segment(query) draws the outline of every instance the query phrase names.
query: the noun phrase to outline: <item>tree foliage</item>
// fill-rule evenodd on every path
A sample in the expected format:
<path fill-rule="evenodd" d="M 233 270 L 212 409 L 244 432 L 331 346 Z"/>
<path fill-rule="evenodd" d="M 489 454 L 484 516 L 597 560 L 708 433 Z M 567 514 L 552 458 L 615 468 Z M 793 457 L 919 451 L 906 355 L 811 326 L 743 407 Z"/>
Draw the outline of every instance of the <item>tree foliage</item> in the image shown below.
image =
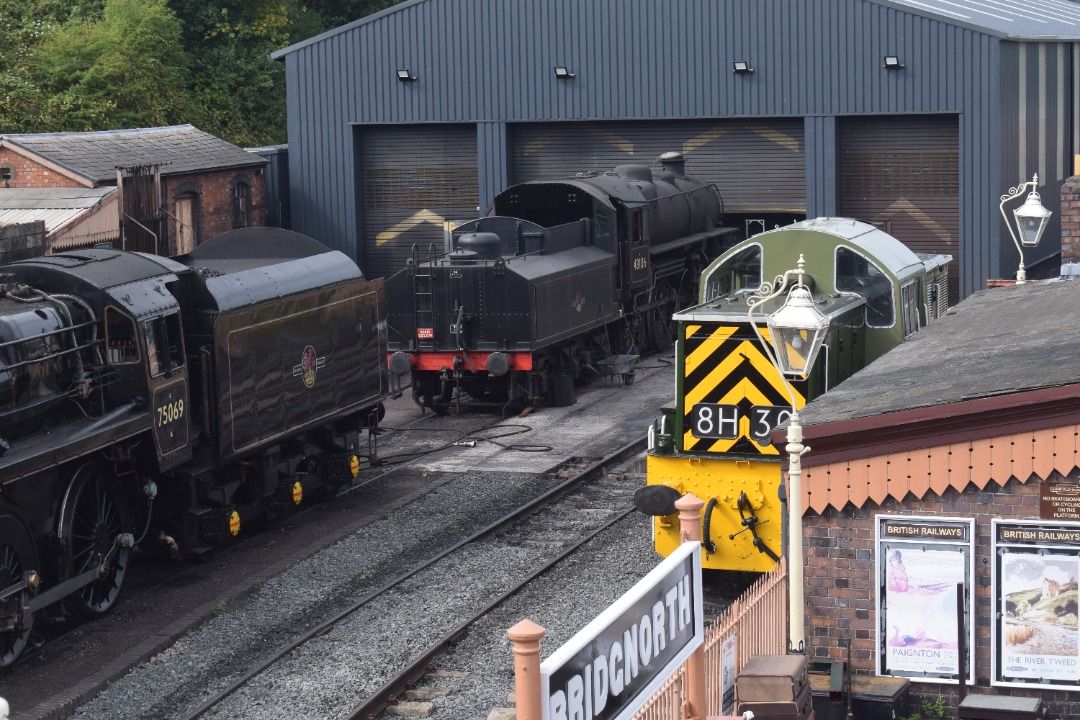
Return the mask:
<path fill-rule="evenodd" d="M 0 132 L 35 132 L 101 130 L 190 123 L 243 147 L 283 142 L 286 137 L 284 64 L 267 59 L 271 52 L 394 4 L 392 0 L 251 0 L 0 0 L 0 99 Z"/>
<path fill-rule="evenodd" d="M 183 90 L 189 57 L 180 41 L 180 22 L 164 0 L 107 0 L 100 18 L 82 22 L 69 22 L 57 28 L 36 47 L 36 69 L 42 92 L 42 121 L 48 130 L 90 130 L 102 127 L 141 127 L 170 124 L 185 114 L 186 99 Z"/>

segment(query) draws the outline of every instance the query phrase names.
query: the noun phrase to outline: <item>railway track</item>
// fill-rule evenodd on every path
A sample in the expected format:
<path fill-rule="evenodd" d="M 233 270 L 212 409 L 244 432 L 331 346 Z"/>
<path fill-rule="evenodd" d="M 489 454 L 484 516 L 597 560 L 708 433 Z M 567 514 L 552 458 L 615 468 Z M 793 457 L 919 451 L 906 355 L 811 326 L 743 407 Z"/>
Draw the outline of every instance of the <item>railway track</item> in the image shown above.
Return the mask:
<path fill-rule="evenodd" d="M 265 701 L 269 693 L 283 685 L 280 681 L 259 681 L 264 675 L 277 667 L 294 684 L 297 673 L 288 665 L 310 665 L 310 657 L 296 659 L 297 651 L 315 640 L 329 639 L 339 626 L 360 622 L 366 626 L 365 633 L 381 633 L 374 625 L 381 613 L 371 607 L 409 603 L 421 607 L 428 605 L 425 595 L 445 593 L 448 579 L 464 577 L 476 576 L 476 569 L 496 564 L 517 563 L 520 571 L 513 579 L 505 578 L 464 598 L 456 617 L 441 618 L 437 628 L 427 627 L 432 637 L 419 646 L 414 657 L 402 659 L 400 668 L 390 673 L 378 688 L 341 717 L 369 720 L 394 701 L 425 673 L 432 659 L 449 648 L 477 620 L 633 510 L 630 500 L 635 488 L 622 482 L 621 476 L 607 474 L 607 469 L 642 451 L 644 438 L 623 446 L 607 456 L 576 469 L 569 478 L 461 540 L 421 564 L 364 596 L 350 607 L 279 648 L 182 717 L 191 720 L 205 716 L 213 709 L 226 714 L 236 714 L 225 702 L 242 690 Z M 251 706 L 251 697 L 239 699 L 240 708 Z"/>
<path fill-rule="evenodd" d="M 379 433 L 387 462 L 363 469 L 362 478 L 327 502 L 309 504 L 238 544 L 224 547 L 199 563 L 176 563 L 161 557 L 137 557 L 127 581 L 122 602 L 113 613 L 91 624 L 73 620 L 36 625 L 31 645 L 14 664 L 0 670 L 0 696 L 11 701 L 14 720 L 51 720 L 70 717 L 74 709 L 97 693 L 100 688 L 122 675 L 134 663 L 143 661 L 166 648 L 180 631 L 177 625 L 197 625 L 203 618 L 220 613 L 226 604 L 243 595 L 245 587 L 265 581 L 312 552 L 371 521 L 373 506 L 389 511 L 439 484 L 418 475 L 406 482 L 396 479 L 396 490 L 371 490 L 388 476 L 400 472 L 412 463 L 472 436 L 472 442 L 483 442 L 475 437 L 499 419 L 475 414 L 450 423 L 448 427 L 431 427 L 437 419 L 432 414 L 418 415 L 414 405 L 404 403 L 392 419 L 396 425 Z M 349 515 L 349 522 L 329 527 L 319 516 L 339 512 Z M 269 562 L 250 563 L 250 556 L 265 556 L 270 549 L 285 544 L 287 548 Z M 176 617 L 166 630 L 159 629 L 161 615 Z M 216 592 L 218 599 L 207 605 L 205 592 Z M 192 592 L 202 597 L 187 598 Z M 229 567 L 242 567 L 239 573 Z"/>
<path fill-rule="evenodd" d="M 547 408 L 526 417 L 505 419 L 467 413 L 436 418 L 429 414 L 416 424 L 418 409 L 405 398 L 383 423 L 397 429 L 380 442 L 380 456 L 387 464 L 342 498 L 321 504 L 185 571 L 173 588 L 141 599 L 129 594 L 112 615 L 81 627 L 69 647 L 56 646 L 32 668 L 0 677 L 0 696 L 14 695 L 13 720 L 54 720 L 108 717 L 115 720 L 182 717 L 276 649 L 343 611 L 410 567 L 468 536 L 564 480 L 549 470 L 569 458 L 602 457 L 614 447 L 642 437 L 660 405 L 667 401 L 673 379 L 670 362 L 655 361 L 640 369 L 634 388 L 602 382 L 586 387 L 573 408 Z M 630 517 L 619 526 L 639 524 L 604 554 L 617 559 L 617 583 L 631 583 L 654 564 L 645 521 Z M 394 674 L 382 667 L 370 672 L 350 660 L 338 662 L 328 674 L 352 673 L 367 695 L 355 696 L 346 704 L 309 709 L 309 717 L 344 717 Z M 303 717 L 290 709 L 273 712 L 264 701 L 241 690 L 223 704 L 232 715 L 264 719 Z M 293 656 L 336 659 L 341 649 L 327 643 L 336 631 L 327 631 Z M 379 634 L 370 656 L 384 665 L 399 653 Z M 397 602 L 435 620 L 445 612 L 410 599 Z M 425 646 L 438 638 L 413 638 L 402 623 L 396 636 L 410 648 Z M 556 592 L 541 600 L 541 613 L 564 599 Z M 441 587 L 444 598 L 455 598 L 462 590 L 452 583 Z M 526 600 L 514 599 L 495 611 L 495 615 Z M 638 476 L 627 481 L 630 492 L 644 481 Z M 536 547 L 522 541 L 517 552 L 534 552 Z M 591 589 L 570 596 L 595 598 L 599 594 Z M 484 645 L 498 655 L 502 639 Z M 307 697 L 309 688 L 294 687 L 295 697 Z M 463 641 L 468 646 L 476 637 L 475 628 Z M 635 549 L 637 556 L 627 563 L 627 548 Z M 460 643 L 449 657 L 462 658 Z M 204 715 L 225 717 L 215 707 Z M 576 465 L 561 474 L 573 474 L 582 468 Z M 485 698 L 488 708 L 502 701 Z M 553 628 L 561 617 L 546 622 Z"/>

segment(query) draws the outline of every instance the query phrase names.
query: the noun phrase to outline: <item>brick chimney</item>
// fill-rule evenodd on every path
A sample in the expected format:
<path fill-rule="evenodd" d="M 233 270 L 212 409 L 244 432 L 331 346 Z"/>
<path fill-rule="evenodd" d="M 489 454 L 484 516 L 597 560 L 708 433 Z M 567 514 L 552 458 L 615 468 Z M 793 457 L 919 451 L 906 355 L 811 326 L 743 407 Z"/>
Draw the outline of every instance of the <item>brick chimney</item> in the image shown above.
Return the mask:
<path fill-rule="evenodd" d="M 1061 235 L 1061 275 L 1071 277 L 1080 276 L 1080 176 L 1073 175 L 1066 180 L 1061 189 L 1061 215 L 1060 219 Z"/>

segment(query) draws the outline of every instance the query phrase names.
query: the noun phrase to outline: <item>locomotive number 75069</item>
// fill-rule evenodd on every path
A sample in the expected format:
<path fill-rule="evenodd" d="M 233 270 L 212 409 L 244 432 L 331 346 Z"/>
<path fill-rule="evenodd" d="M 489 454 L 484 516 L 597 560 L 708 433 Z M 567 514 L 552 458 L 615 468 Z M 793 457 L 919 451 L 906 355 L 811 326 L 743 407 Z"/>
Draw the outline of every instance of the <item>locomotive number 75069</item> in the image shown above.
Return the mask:
<path fill-rule="evenodd" d="M 184 414 L 184 400 L 180 399 L 176 401 L 164 403 L 157 407 L 157 426 L 161 427 L 181 419 Z"/>

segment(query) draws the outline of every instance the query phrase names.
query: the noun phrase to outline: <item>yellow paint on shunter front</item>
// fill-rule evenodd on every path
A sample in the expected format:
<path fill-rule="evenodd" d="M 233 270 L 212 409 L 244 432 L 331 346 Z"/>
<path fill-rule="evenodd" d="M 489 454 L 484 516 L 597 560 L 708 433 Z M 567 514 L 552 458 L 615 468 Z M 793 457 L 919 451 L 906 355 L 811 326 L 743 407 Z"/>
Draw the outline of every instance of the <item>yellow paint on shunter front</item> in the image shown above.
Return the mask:
<path fill-rule="evenodd" d="M 697 403 L 735 405 L 746 400 L 758 408 L 789 404 L 789 391 L 786 383 L 767 356 L 758 342 L 748 339 L 735 339 L 737 331 L 746 329 L 746 324 L 727 325 L 686 325 L 685 337 L 687 343 L 696 345 L 687 355 L 683 364 L 683 411 L 688 414 Z M 688 426 L 682 436 L 682 447 L 686 452 L 728 453 L 739 441 L 750 441 L 758 453 L 773 457 L 779 453 L 773 445 L 756 441 L 751 433 L 749 417 L 742 416 L 738 424 L 739 436 L 735 438 L 713 439 L 696 437 Z M 801 408 L 806 401 L 796 390 L 796 405 Z M 704 370 L 708 370 L 706 375 L 694 378 Z M 719 388 L 728 386 L 721 396 Z M 777 402 L 776 398 L 783 398 L 783 402 Z"/>
<path fill-rule="evenodd" d="M 691 457 L 661 456 L 650 454 L 646 456 L 648 485 L 669 485 L 683 494 L 691 493 L 707 501 L 715 497 L 717 501 L 709 517 L 710 534 L 715 546 L 714 552 L 702 551 L 703 567 L 708 569 L 764 572 L 776 565 L 774 560 L 754 546 L 754 537 L 742 523 L 743 517 L 739 512 L 739 497 L 745 493 L 747 505 L 759 521 L 755 529 L 764 545 L 779 555 L 781 548 L 782 506 L 777 495 L 777 487 L 780 477 L 780 465 L 775 461 L 762 460 L 710 459 Z M 657 552 L 666 557 L 681 544 L 678 516 L 674 515 L 653 518 L 654 545 Z"/>
<path fill-rule="evenodd" d="M 685 364 L 685 374 L 689 375 L 714 354 L 718 348 L 734 334 L 736 328 L 731 326 L 721 326 L 711 333 L 706 341 L 687 357 Z M 686 338 L 693 338 L 702 326 L 687 326 Z"/>

